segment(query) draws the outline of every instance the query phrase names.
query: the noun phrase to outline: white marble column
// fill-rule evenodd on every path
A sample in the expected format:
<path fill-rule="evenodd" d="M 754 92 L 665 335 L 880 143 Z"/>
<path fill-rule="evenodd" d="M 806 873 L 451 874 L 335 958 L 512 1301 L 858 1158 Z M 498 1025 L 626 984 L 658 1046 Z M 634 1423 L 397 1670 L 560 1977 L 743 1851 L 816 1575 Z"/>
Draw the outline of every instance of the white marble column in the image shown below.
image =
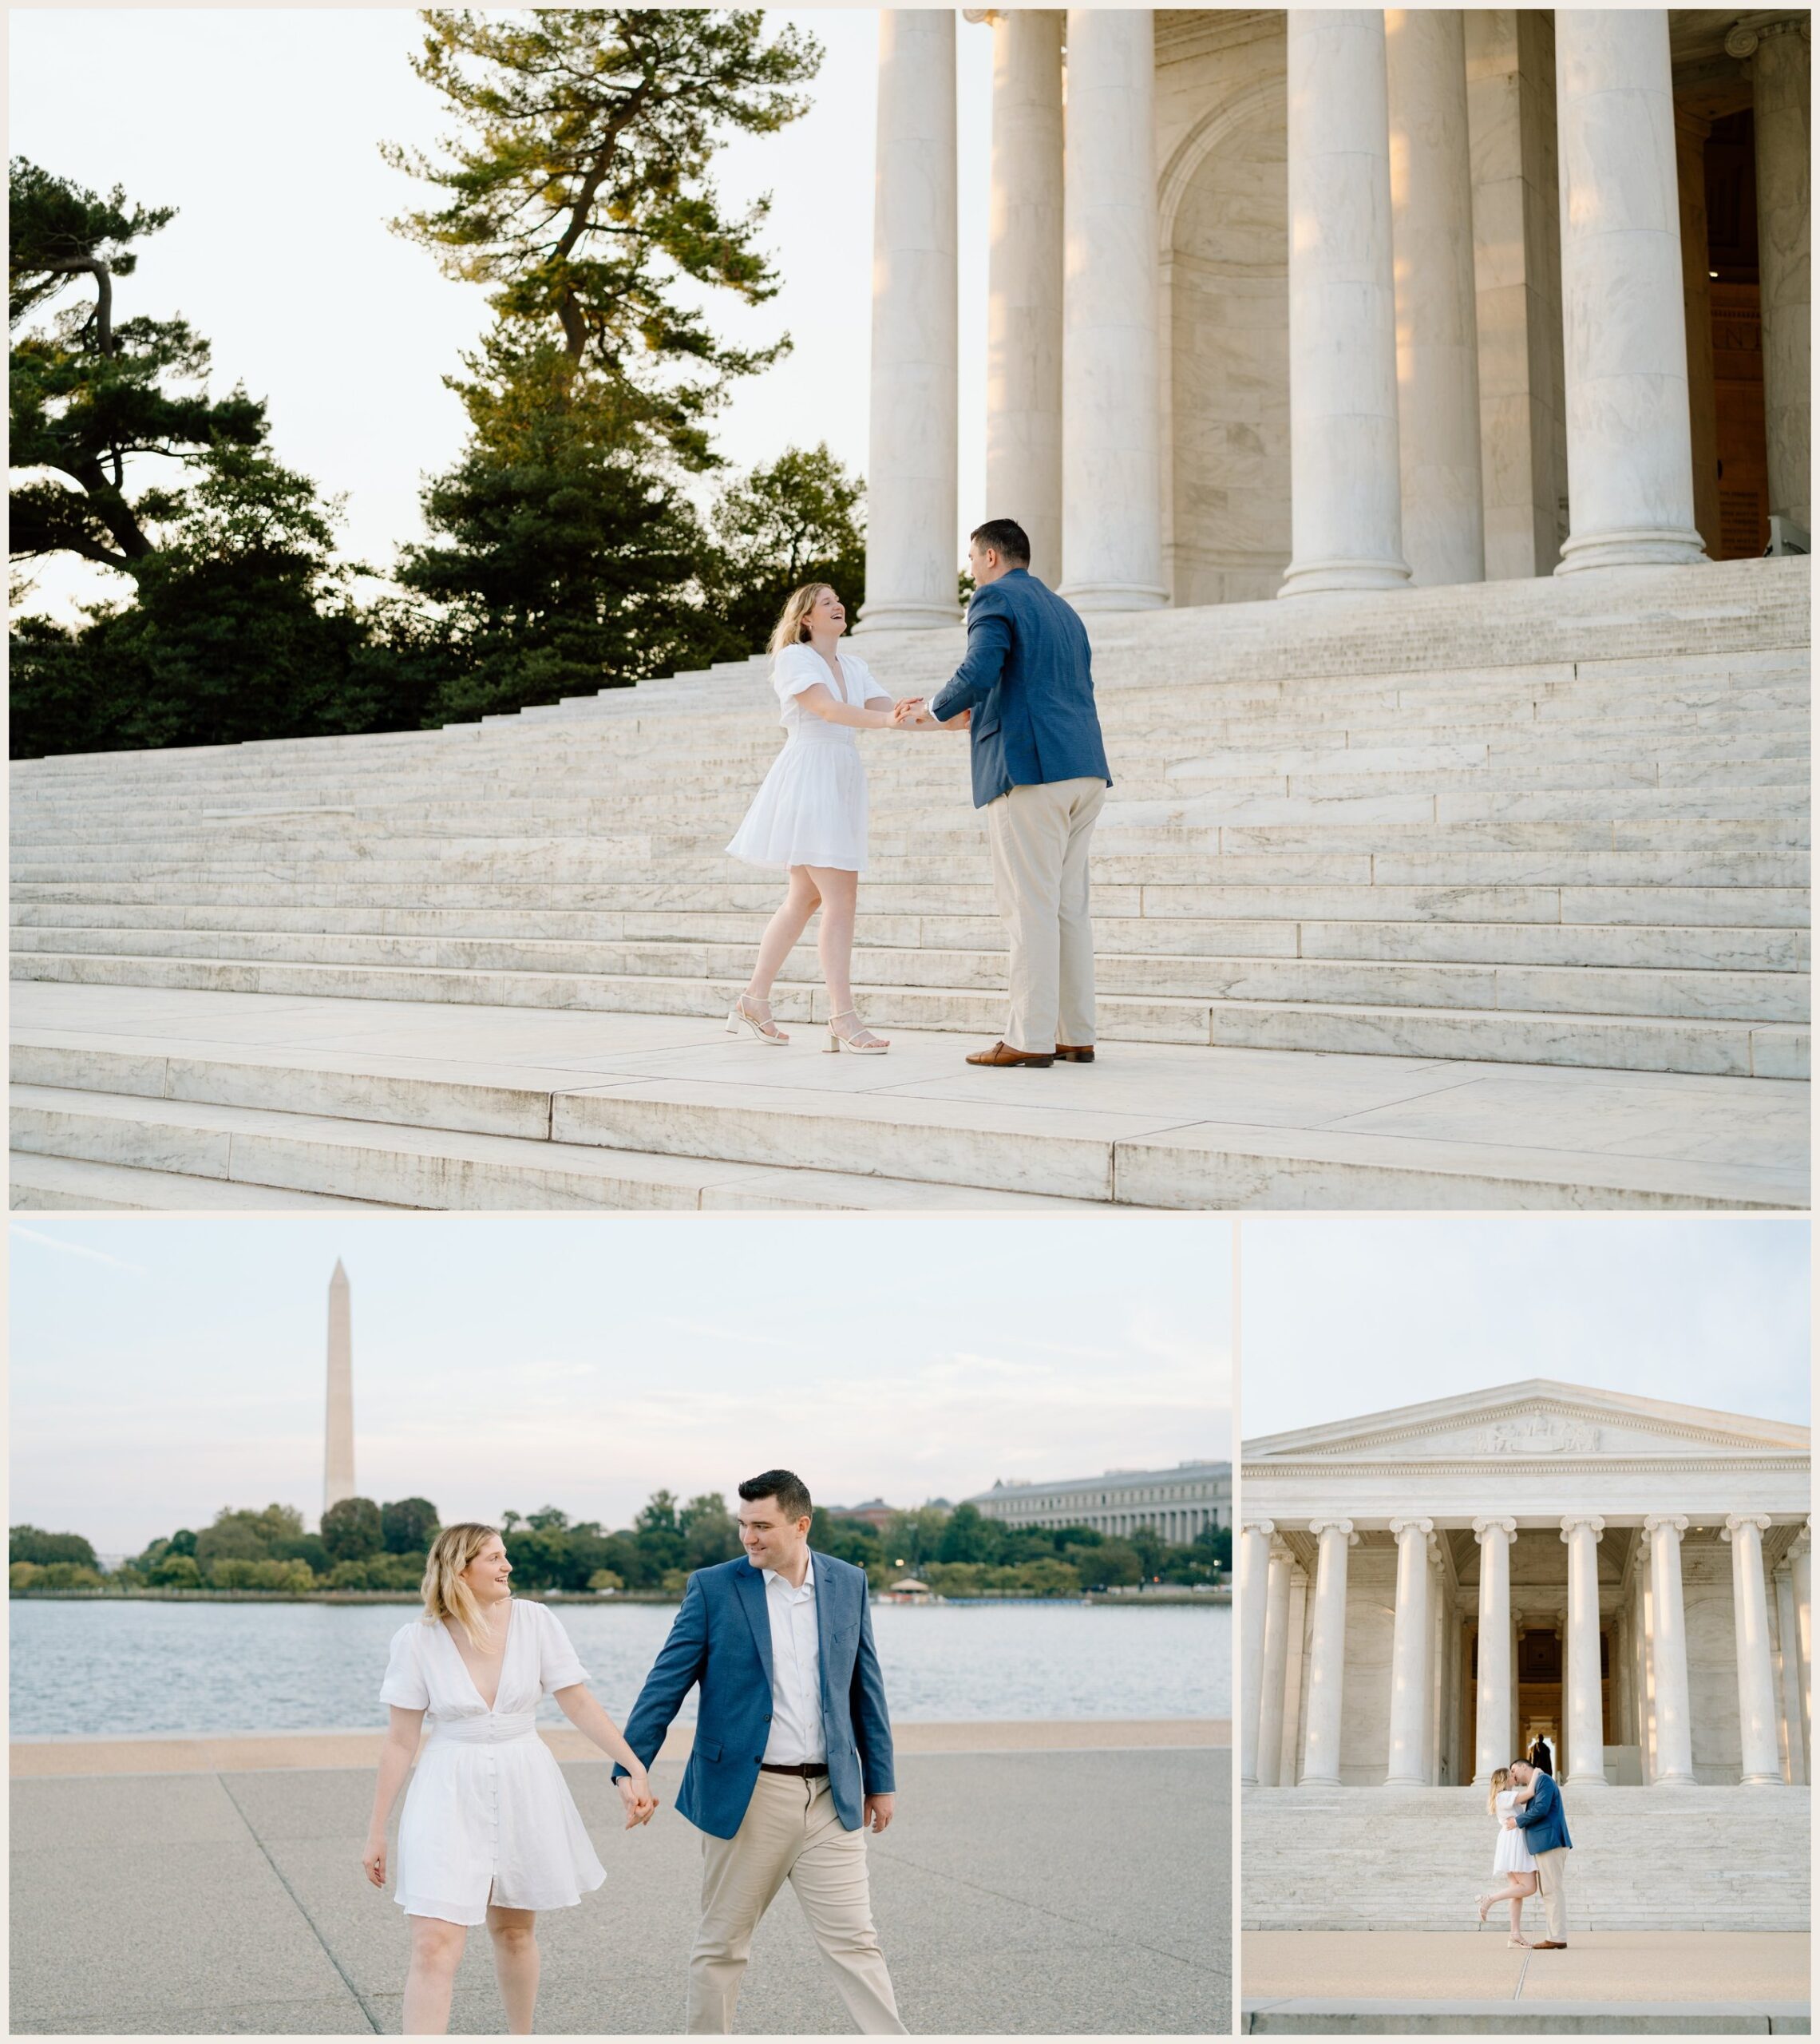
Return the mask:
<path fill-rule="evenodd" d="M 1276 1528 L 1272 1520 L 1244 1522 L 1240 1529 L 1237 1580 L 1240 1622 L 1240 1783 L 1254 1785 L 1258 1781 L 1257 1762 L 1263 1689 L 1269 1552 Z"/>
<path fill-rule="evenodd" d="M 1310 1579 L 1300 1566 L 1292 1564 L 1290 1574 L 1287 1630 L 1288 1648 L 1283 1705 L 1283 1738 L 1279 1766 L 1279 1785 L 1295 1787 L 1298 1781 L 1303 1725 L 1304 1654 L 1308 1634 Z"/>
<path fill-rule="evenodd" d="M 1723 1535 L 1731 1545 L 1733 1594 L 1739 1687 L 1742 1785 L 1780 1785 L 1774 1722 L 1774 1701 L 1760 1535 L 1771 1523 L 1766 1515 L 1744 1514 L 1727 1515 Z"/>
<path fill-rule="evenodd" d="M 1142 610 L 1165 605 L 1161 531 L 1161 443 L 1153 15 L 1149 9 L 1070 8 L 1067 17 L 1062 456 L 1063 594 L 1081 612 Z"/>
<path fill-rule="evenodd" d="M 1403 551 L 1396 345 L 1383 13 L 1378 10 L 1290 9 L 1286 16 L 1288 78 L 1289 353 L 1292 558 L 1278 596 L 1400 587 L 1410 579 Z"/>
<path fill-rule="evenodd" d="M 1808 1758 L 1809 1777 L 1812 1775 L 1813 1733 L 1811 1709 L 1811 1535 L 1810 1521 L 1790 1549 L 1792 1590 L 1794 1601 L 1802 1721 Z"/>
<path fill-rule="evenodd" d="M 1633 565 L 1692 564 L 1704 558 L 1693 517 L 1691 432 L 1668 18 L 1663 9 L 1557 9 L 1555 20 L 1570 533 L 1556 572 Z"/>
<path fill-rule="evenodd" d="M 1791 518 L 1804 532 L 1810 531 L 1810 17 L 1805 10 L 1796 17 L 1755 28 L 1739 25 L 1727 37 L 1725 47 L 1734 56 L 1749 56 L 1752 78 L 1766 432 L 1771 513 Z"/>
<path fill-rule="evenodd" d="M 1281 1781 L 1281 1755 L 1284 1740 L 1284 1705 L 1288 1644 L 1289 1597 L 1293 1558 L 1291 1550 L 1279 1540 L 1270 1546 L 1263 1655 L 1263 1681 L 1256 1778 L 1260 1786 L 1274 1787 Z"/>
<path fill-rule="evenodd" d="M 1639 1586 L 1639 1734 L 1642 1751 L 1642 1768 L 1645 1783 L 1660 1785 L 1661 1759 L 1660 1697 L 1661 1693 L 1657 1590 L 1658 1578 L 1654 1563 L 1653 1520 L 1645 1519 L 1644 1527 L 1647 1542 Z M 1676 1610 L 1680 1610 L 1679 1539 L 1684 1521 L 1675 1531 Z"/>
<path fill-rule="evenodd" d="M 1348 1550 L 1358 1539 L 1349 1519 L 1312 1521 L 1310 1530 L 1319 1539 L 1307 1716 L 1307 1737 L 1303 1781 L 1306 1785 L 1339 1785 Z"/>
<path fill-rule="evenodd" d="M 954 13 L 940 9 L 882 9 L 880 17 L 865 600 L 858 632 L 933 627 L 958 623 L 958 394 L 956 135 Z"/>
<path fill-rule="evenodd" d="M 1565 1733 L 1570 1773 L 1565 1787 L 1601 1788 L 1607 1785 L 1604 1771 L 1604 1733 L 1601 1688 L 1600 1607 L 1597 1548 L 1605 1522 L 1596 1515 L 1573 1514 L 1562 1517 L 1561 1539 L 1568 1546 L 1567 1698 Z"/>
<path fill-rule="evenodd" d="M 1018 6 L 968 12 L 969 20 L 989 20 L 994 40 L 987 335 L 987 502 L 982 518 L 1011 517 L 1023 525 L 1031 543 L 1031 571 L 1054 588 L 1062 576 L 1062 459 L 1064 151 L 1062 97 L 1062 10 Z"/>
<path fill-rule="evenodd" d="M 1710 557 L 1717 559 L 1720 537 L 1715 387 L 1708 256 L 1709 228 L 1706 199 L 1704 150 L 1712 123 L 1687 106 L 1678 105 L 1676 110 L 1676 170 L 1689 389 L 1694 522 Z"/>
<path fill-rule="evenodd" d="M 1488 1786 L 1491 1773 L 1513 1758 L 1511 1722 L 1513 1693 L 1509 1558 L 1516 1530 L 1514 1519 L 1478 1518 L 1473 1520 L 1473 1531 L 1480 1548 L 1478 1666 L 1474 1785 Z"/>
<path fill-rule="evenodd" d="M 1656 1692 L 1655 1749 L 1656 1788 L 1684 1788 L 1693 1782 L 1693 1723 L 1687 1708 L 1687 1617 L 1681 1595 L 1681 1539 L 1688 1523 L 1676 1512 L 1652 1512 L 1642 1523 L 1651 1555 L 1651 1670 Z"/>
<path fill-rule="evenodd" d="M 1389 1734 L 1386 1786 L 1413 1787 L 1425 1784 L 1424 1740 L 1429 1623 L 1427 1542 L 1434 1525 L 1430 1519 L 1394 1517 L 1389 1528 L 1399 1547 L 1392 1652 Z"/>
<path fill-rule="evenodd" d="M 1784 1778 L 1793 1785 L 1806 1781 L 1805 1737 L 1801 1706 L 1798 1643 L 1790 1565 L 1786 1561 L 1774 1572 L 1778 1650 L 1777 1662 L 1782 1737 L 1787 1751 Z"/>
<path fill-rule="evenodd" d="M 1442 1779 L 1441 1765 L 1445 1740 L 1446 1667 L 1446 1645 L 1449 1627 L 1446 1574 L 1438 1536 L 1430 1535 L 1429 1560 L 1431 1575 L 1430 1590 L 1431 1619 L 1424 1747 L 1426 1780 L 1438 1785 Z"/>
<path fill-rule="evenodd" d="M 1486 579 L 1472 188 L 1462 14 L 1458 9 L 1384 10 L 1393 234 L 1403 549 L 1415 584 L 1457 584 Z"/>

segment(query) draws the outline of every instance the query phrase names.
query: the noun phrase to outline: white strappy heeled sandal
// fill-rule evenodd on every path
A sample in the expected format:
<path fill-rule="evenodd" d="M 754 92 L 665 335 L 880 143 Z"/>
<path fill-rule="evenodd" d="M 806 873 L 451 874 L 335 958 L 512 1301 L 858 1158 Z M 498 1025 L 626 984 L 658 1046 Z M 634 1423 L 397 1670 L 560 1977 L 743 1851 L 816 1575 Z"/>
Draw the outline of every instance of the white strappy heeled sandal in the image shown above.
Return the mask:
<path fill-rule="evenodd" d="M 862 1024 L 852 1037 L 843 1036 L 835 1026 L 840 1020 L 850 1016 L 858 1021 L 858 1010 L 850 1008 L 830 1018 L 828 1027 L 829 1040 L 825 1048 L 830 1054 L 845 1052 L 859 1055 L 884 1055 L 890 1049 L 888 1040 L 879 1038 Z M 868 1043 L 857 1040 L 870 1036 L 873 1040 Z"/>
<path fill-rule="evenodd" d="M 777 1029 L 770 1013 L 770 1003 L 754 1001 L 752 1006 L 764 1011 L 762 1016 L 754 1014 L 747 1008 L 748 996 L 742 992 L 729 1011 L 725 1032 L 733 1036 L 747 1032 L 759 1042 L 771 1047 L 784 1047 L 789 1040 L 787 1035 Z"/>

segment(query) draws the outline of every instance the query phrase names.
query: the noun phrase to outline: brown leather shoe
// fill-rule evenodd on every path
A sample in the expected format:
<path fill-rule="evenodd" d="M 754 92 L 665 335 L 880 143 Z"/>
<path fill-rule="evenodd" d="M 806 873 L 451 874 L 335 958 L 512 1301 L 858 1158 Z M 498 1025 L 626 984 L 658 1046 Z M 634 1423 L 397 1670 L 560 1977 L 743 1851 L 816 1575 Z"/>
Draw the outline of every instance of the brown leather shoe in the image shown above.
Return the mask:
<path fill-rule="evenodd" d="M 1095 1052 L 1094 1046 L 1074 1047 L 1064 1046 L 1058 1044 L 1056 1048 L 1055 1056 L 1058 1061 L 1090 1064 L 1094 1062 Z"/>
<path fill-rule="evenodd" d="M 1557 1941 L 1543 1940 L 1534 1943 L 1529 1948 L 1537 1951 L 1564 1949 L 1569 1948 L 1566 1941 Z"/>
<path fill-rule="evenodd" d="M 1017 1050 L 1001 1040 L 990 1049 L 968 1055 L 966 1062 L 978 1066 L 1025 1066 L 1047 1068 L 1054 1063 L 1054 1054 L 1029 1052 Z"/>

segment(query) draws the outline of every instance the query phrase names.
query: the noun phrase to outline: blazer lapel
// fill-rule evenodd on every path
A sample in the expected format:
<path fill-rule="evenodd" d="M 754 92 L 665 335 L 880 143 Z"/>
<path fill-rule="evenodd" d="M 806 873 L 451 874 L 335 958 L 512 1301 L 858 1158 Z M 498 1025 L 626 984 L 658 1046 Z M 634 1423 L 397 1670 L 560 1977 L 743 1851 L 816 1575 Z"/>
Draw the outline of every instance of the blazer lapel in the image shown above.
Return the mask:
<path fill-rule="evenodd" d="M 767 1690 L 774 1687 L 774 1675 L 764 1572 L 747 1564 L 736 1578 L 742 1602 L 762 1665 Z"/>
<path fill-rule="evenodd" d="M 832 1571 L 824 1567 L 815 1570 L 816 1593 L 815 1598 L 818 1646 L 818 1663 L 821 1693 L 819 1701 L 825 1714 L 836 1683 L 830 1668 L 830 1638 L 834 1630 L 835 1615 L 833 1608 L 834 1583 Z"/>

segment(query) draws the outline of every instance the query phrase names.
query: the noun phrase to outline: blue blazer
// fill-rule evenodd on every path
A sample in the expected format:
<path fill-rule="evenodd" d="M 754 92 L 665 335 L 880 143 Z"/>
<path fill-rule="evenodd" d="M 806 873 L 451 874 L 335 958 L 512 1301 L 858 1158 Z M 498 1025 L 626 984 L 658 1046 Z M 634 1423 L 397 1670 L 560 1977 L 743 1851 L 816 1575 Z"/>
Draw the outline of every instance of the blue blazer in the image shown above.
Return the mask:
<path fill-rule="evenodd" d="M 1012 787 L 1091 776 L 1111 782 L 1094 698 L 1089 640 L 1078 613 L 1025 568 L 1016 568 L 974 592 L 967 612 L 967 646 L 964 662 L 929 706 L 943 723 L 970 709 L 973 791 L 975 807 L 983 807 Z"/>
<path fill-rule="evenodd" d="M 1529 1833 L 1526 1841 L 1532 1853 L 1573 1847 L 1565 1819 L 1564 1799 L 1553 1777 L 1537 1771 L 1533 1796 L 1527 1804 L 1517 1807 L 1512 1813 L 1517 1825 Z"/>
<path fill-rule="evenodd" d="M 690 1575 L 682 1604 L 624 1728 L 626 1741 L 648 1768 L 686 1695 L 698 1684 L 698 1722 L 676 1808 L 682 1816 L 712 1836 L 730 1839 L 739 1828 L 756 1783 L 772 1720 L 773 1661 L 764 1573 L 743 1557 Z M 841 1824 L 849 1831 L 861 1828 L 864 1794 L 894 1792 L 893 1749 L 882 1678 L 871 1631 L 866 1574 L 854 1565 L 818 1552 L 813 1555 L 823 1725 L 831 1791 Z"/>

